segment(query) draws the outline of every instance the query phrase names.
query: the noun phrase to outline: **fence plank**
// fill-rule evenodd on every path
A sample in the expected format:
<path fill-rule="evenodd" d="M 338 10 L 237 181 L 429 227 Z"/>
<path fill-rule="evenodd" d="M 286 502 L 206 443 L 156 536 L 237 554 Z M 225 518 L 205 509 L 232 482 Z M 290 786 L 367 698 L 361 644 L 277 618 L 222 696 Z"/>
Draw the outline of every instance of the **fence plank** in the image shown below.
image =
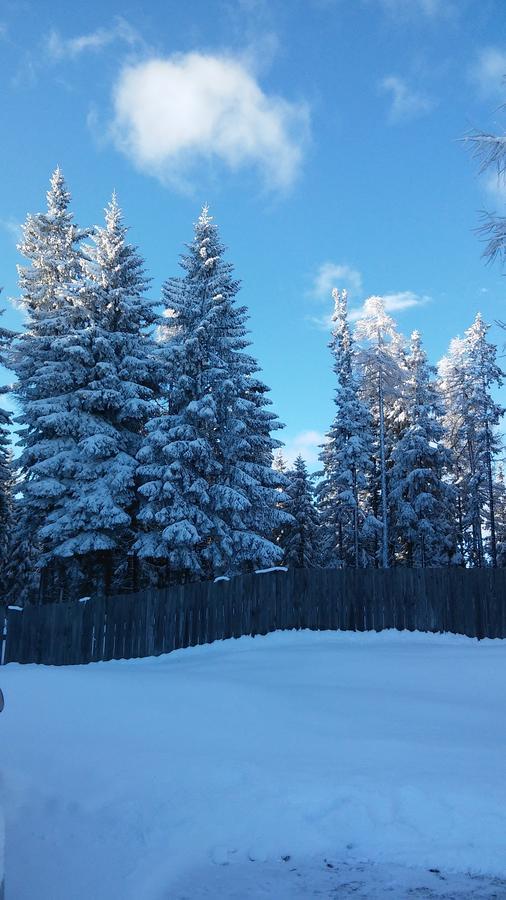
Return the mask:
<path fill-rule="evenodd" d="M 7 631 L 5 643 L 4 659 L 5 665 L 6 663 L 19 661 L 20 639 L 21 635 L 23 610 L 16 608 L 8 607 L 6 613 L 6 631 Z"/>

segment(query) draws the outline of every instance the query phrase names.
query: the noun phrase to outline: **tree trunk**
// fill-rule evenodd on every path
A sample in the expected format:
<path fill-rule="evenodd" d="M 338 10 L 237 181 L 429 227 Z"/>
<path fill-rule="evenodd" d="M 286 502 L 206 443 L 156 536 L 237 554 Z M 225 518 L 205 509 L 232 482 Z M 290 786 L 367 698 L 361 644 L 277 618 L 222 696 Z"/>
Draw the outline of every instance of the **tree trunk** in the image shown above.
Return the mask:
<path fill-rule="evenodd" d="M 353 470 L 353 489 L 354 505 L 353 518 L 354 540 L 354 567 L 359 569 L 359 548 L 358 525 L 358 501 L 357 478 L 357 473 L 355 467 Z"/>
<path fill-rule="evenodd" d="M 495 519 L 495 502 L 493 486 L 491 447 L 489 424 L 487 421 L 486 426 L 486 439 L 487 461 L 487 471 L 489 499 L 490 525 L 490 547 L 493 567 L 497 569 L 497 545 Z"/>

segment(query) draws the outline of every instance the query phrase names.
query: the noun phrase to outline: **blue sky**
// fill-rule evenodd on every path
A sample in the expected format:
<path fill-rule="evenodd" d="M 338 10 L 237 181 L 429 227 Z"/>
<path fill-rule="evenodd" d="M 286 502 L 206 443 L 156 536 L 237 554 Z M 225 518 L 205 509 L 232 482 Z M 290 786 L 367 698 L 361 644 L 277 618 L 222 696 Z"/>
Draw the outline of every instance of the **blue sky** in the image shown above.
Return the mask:
<path fill-rule="evenodd" d="M 177 272 L 179 253 L 203 202 L 209 202 L 243 286 L 242 299 L 250 308 L 253 345 L 278 414 L 287 426 L 284 435 L 291 454 L 300 447 L 312 462 L 316 446 L 331 420 L 333 383 L 325 322 L 331 310 L 331 286 L 349 287 L 353 309 L 372 293 L 385 295 L 403 334 L 419 327 L 433 362 L 442 356 L 452 336 L 463 332 L 479 309 L 488 321 L 505 318 L 503 277 L 497 267 L 485 266 L 475 228 L 481 210 L 504 209 L 506 189 L 493 178 L 482 176 L 459 139 L 472 127 L 503 130 L 505 115 L 497 108 L 506 98 L 502 82 L 506 69 L 506 8 L 503 0 L 197 0 L 189 4 L 153 0 L 142 11 L 138 3 L 3 0 L 0 6 L 1 137 L 0 272 L 4 303 L 16 294 L 16 233 L 27 212 L 42 210 L 49 174 L 60 163 L 72 193 L 76 218 L 82 226 L 98 222 L 114 188 L 153 278 L 152 296 L 158 296 L 162 281 Z M 21 315 L 10 307 L 3 321 L 19 327 Z M 493 338 L 502 345 L 505 334 L 494 327 Z"/>

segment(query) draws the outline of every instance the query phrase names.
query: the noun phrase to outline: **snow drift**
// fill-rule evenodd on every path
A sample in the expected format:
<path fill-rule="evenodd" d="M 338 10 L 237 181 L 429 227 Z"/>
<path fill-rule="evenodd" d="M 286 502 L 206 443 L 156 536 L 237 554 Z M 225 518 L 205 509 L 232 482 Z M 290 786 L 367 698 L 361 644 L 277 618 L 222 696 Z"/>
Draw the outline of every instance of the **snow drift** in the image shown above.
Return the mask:
<path fill-rule="evenodd" d="M 416 865 L 426 878 L 439 878 L 428 869 L 506 876 L 506 793 L 504 777 L 506 658 L 503 642 L 407 633 L 302 633 L 246 638 L 180 651 L 165 657 L 64 668 L 9 665 L 1 671 L 6 704 L 0 723 L 0 756 L 7 827 L 6 895 L 19 900 L 112 900 L 214 897 L 310 897 L 315 887 L 323 893 L 335 867 L 355 872 L 362 861 L 395 867 Z"/>

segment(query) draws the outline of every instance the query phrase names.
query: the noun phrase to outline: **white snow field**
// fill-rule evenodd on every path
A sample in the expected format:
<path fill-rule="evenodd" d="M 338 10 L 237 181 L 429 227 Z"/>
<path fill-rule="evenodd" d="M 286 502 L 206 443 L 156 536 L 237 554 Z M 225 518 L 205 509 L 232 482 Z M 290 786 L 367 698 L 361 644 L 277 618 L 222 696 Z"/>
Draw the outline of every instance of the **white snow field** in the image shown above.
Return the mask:
<path fill-rule="evenodd" d="M 506 898 L 506 642 L 395 632 L 377 634 L 288 632 L 179 651 L 165 657 L 63 668 L 10 665 L 0 671 L 7 706 L 0 718 L 0 765 L 6 821 L 6 900 L 171 900 L 338 897 L 397 898 L 460 897 Z"/>

